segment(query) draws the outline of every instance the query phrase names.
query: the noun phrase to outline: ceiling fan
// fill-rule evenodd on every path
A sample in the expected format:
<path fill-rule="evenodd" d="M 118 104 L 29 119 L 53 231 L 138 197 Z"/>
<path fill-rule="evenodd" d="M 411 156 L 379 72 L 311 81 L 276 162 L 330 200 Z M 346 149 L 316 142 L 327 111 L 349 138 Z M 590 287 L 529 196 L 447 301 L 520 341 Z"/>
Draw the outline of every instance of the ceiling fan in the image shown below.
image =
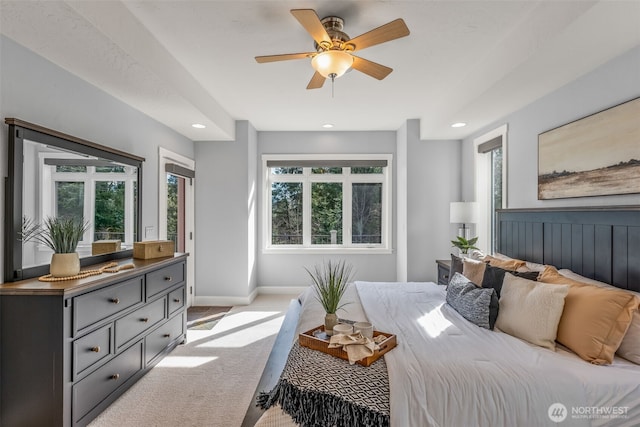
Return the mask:
<path fill-rule="evenodd" d="M 392 68 L 355 56 L 354 52 L 379 44 L 409 35 L 410 31 L 402 19 L 397 19 L 352 39 L 343 30 L 344 22 L 342 18 L 334 16 L 329 16 L 321 20 L 313 9 L 294 9 L 290 11 L 293 15 L 314 39 L 316 51 L 310 52 L 261 56 L 254 57 L 258 63 L 263 63 L 287 60 L 310 58 L 315 72 L 306 89 L 322 88 L 326 78 L 334 79 L 344 74 L 348 69 L 353 68 L 379 80 L 383 79 L 392 72 Z"/>

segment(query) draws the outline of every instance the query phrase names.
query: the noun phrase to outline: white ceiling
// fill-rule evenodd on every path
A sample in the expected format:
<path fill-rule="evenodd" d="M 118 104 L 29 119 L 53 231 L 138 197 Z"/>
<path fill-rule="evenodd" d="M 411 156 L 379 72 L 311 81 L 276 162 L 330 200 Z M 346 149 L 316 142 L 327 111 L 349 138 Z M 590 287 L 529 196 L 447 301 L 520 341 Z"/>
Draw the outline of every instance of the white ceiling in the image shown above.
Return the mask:
<path fill-rule="evenodd" d="M 321 130 L 322 123 L 334 123 L 334 130 L 397 130 L 408 119 L 421 119 L 421 139 L 461 138 L 556 89 L 640 43 L 640 1 L 285 1 L 267 0 L 257 1 L 175 0 L 153 1 L 0 1 L 1 33 L 193 140 L 233 140 L 236 120 L 249 120 L 258 131 Z M 253 56 L 313 51 L 313 40 L 288 10 L 296 8 L 313 8 L 320 16 L 337 15 L 345 19 L 345 30 L 352 38 L 397 18 L 403 18 L 411 32 L 409 36 L 363 50 L 358 55 L 393 68 L 394 72 L 381 82 L 354 70 L 336 80 L 333 99 L 329 81 L 322 89 L 305 90 L 313 72 L 309 59 L 257 64 Z M 453 129 L 449 124 L 460 120 L 468 123 L 467 128 Z M 190 126 L 197 122 L 208 126 L 200 131 Z"/>

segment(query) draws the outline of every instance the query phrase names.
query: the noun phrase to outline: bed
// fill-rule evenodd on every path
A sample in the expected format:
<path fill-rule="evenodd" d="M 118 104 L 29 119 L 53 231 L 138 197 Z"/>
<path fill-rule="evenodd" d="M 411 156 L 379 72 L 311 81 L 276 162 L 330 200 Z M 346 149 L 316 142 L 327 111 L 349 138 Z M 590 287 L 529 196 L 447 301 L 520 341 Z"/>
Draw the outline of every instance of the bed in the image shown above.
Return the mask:
<path fill-rule="evenodd" d="M 581 355 L 556 342 L 551 350 L 498 329 L 490 330 L 473 323 L 447 299 L 447 288 L 431 283 L 402 283 L 356 282 L 348 289 L 345 300 L 351 302 L 341 316 L 350 319 L 371 321 L 377 329 L 397 334 L 398 346 L 376 363 L 384 364 L 388 374 L 388 418 L 364 424 L 402 426 L 509 426 L 520 425 L 631 426 L 640 423 L 640 365 L 616 354 L 609 362 Z M 625 296 L 640 289 L 640 212 L 637 207 L 612 209 L 538 210 L 506 210 L 499 213 L 499 251 L 503 258 L 527 260 L 530 266 L 553 265 L 563 284 L 549 285 L 555 293 L 562 288 L 567 296 L 575 287 L 564 284 L 565 280 L 591 281 L 589 290 L 609 286 L 625 290 Z M 301 298 L 300 314 L 293 337 L 320 324 L 324 312 L 308 291 Z M 296 425 L 291 417 L 275 403 L 263 415 L 256 426 Z M 509 274 L 502 289 L 505 304 L 503 313 L 508 313 L 507 297 L 522 279 Z M 289 405 L 288 412 L 306 425 L 323 425 L 322 419 L 314 416 L 302 420 Z M 637 301 L 632 309 L 633 320 L 639 320 Z M 527 305 L 519 308 L 524 318 L 528 309 Z M 353 418 L 343 425 L 360 425 Z M 354 365 L 353 370 L 370 369 Z M 298 346 L 294 339 L 292 350 Z M 624 334 L 631 329 L 627 324 Z"/>

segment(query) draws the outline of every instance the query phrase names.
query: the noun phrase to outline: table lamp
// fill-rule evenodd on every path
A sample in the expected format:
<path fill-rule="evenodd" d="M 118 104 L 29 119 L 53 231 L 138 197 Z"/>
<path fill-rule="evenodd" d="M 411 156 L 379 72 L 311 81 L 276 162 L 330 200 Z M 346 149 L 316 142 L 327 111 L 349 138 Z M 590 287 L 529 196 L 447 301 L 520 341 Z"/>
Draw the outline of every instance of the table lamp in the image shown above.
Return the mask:
<path fill-rule="evenodd" d="M 462 224 L 458 231 L 458 236 L 463 237 L 467 240 L 471 238 L 470 233 L 470 228 L 467 227 L 467 224 L 472 224 L 477 222 L 477 202 L 450 202 L 450 223 Z"/>

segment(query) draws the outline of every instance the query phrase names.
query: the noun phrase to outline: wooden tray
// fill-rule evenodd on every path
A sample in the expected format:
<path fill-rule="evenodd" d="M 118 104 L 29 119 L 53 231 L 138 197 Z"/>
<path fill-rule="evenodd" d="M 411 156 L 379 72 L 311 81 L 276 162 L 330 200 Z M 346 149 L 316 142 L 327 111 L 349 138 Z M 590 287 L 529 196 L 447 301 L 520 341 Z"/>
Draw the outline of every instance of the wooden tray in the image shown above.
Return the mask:
<path fill-rule="evenodd" d="M 299 341 L 300 345 L 340 358 L 344 360 L 348 360 L 347 352 L 341 348 L 329 348 L 330 337 L 327 336 L 324 329 L 324 324 L 308 331 L 299 334 Z M 397 345 L 396 335 L 378 331 L 373 332 L 374 337 L 382 335 L 387 338 L 379 344 L 379 350 L 375 350 L 374 354 L 356 362 L 361 365 L 367 367 L 377 360 Z"/>

